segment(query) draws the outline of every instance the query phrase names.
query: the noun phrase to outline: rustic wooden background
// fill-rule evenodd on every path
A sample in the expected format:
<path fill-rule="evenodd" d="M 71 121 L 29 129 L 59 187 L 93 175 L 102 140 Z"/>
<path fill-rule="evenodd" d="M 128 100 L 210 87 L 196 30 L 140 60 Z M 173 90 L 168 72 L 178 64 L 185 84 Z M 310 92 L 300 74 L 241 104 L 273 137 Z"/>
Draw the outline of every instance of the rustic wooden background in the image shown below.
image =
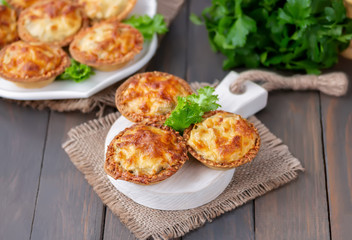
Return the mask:
<path fill-rule="evenodd" d="M 233 211 L 225 214 L 203 227 L 191 232 L 182 238 L 186 240 L 207 239 L 298 239 L 331 239 L 338 240 L 352 239 L 352 91 L 350 86 L 347 96 L 339 98 L 331 97 L 312 91 L 306 92 L 278 91 L 270 93 L 268 107 L 256 116 L 267 125 L 271 131 L 285 142 L 291 151 L 302 163 L 306 170 L 296 181 L 256 199 Z M 44 239 L 87 239 L 116 240 L 135 239 L 132 235 L 100 200 L 81 174 L 73 165 L 61 147 L 69 129 L 81 123 L 94 118 L 94 114 L 68 113 L 59 113 L 47 110 L 41 111 L 21 107 L 0 99 L 0 239 L 10 240 L 25 239 L 39 240 Z M 209 5 L 209 0 L 192 0 L 185 3 L 162 42 L 148 69 L 169 72 L 190 81 L 199 81 L 212 82 L 216 79 L 222 79 L 227 73 L 221 69 L 222 56 L 211 52 L 204 27 L 195 26 L 188 21 L 190 13 L 200 13 L 203 8 Z M 333 70 L 340 70 L 346 72 L 352 80 L 352 61 L 341 58 L 339 63 Z"/>

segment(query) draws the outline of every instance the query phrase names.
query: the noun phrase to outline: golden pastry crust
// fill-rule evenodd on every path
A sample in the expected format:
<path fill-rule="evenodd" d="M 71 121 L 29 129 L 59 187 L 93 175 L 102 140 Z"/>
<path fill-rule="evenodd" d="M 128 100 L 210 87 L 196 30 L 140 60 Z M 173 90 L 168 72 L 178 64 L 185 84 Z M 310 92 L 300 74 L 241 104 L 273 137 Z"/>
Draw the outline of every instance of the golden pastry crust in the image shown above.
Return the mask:
<path fill-rule="evenodd" d="M 7 1 L 11 6 L 15 8 L 17 12 L 19 12 L 35 4 L 35 3 L 44 1 L 46 0 L 7 0 Z"/>
<path fill-rule="evenodd" d="M 78 3 L 83 6 L 85 12 L 90 19 L 97 20 L 116 19 L 114 20 L 120 21 L 127 17 L 127 16 L 132 10 L 136 4 L 136 0 L 77 0 Z"/>
<path fill-rule="evenodd" d="M 69 48 L 72 57 L 79 62 L 86 64 L 102 71 L 112 71 L 120 68 L 133 59 L 135 55 L 141 51 L 143 47 L 143 36 L 138 30 L 129 25 L 121 23 L 117 21 L 105 21 L 96 24 L 91 27 L 84 30 L 77 35 L 75 37 Z"/>
<path fill-rule="evenodd" d="M 0 49 L 6 45 L 18 39 L 16 17 L 16 12 L 12 9 L 3 5 L 0 5 Z"/>
<path fill-rule="evenodd" d="M 187 143 L 188 151 L 198 160 L 208 167 L 220 170 L 224 170 L 234 168 L 251 161 L 258 153 L 260 146 L 260 137 L 255 127 L 245 119 L 238 115 L 220 110 L 216 111 L 212 111 L 205 114 L 202 122 L 192 125 L 184 131 L 183 136 Z"/>
<path fill-rule="evenodd" d="M 37 3 L 21 12 L 18 22 L 18 31 L 21 39 L 28 42 L 41 42 L 59 46 L 66 46 L 72 41 L 74 36 L 82 29 L 88 26 L 88 20 L 80 6 L 67 0 L 51 0 Z"/>
<path fill-rule="evenodd" d="M 168 127 L 158 124 L 136 124 L 131 127 L 124 130 L 117 135 L 108 146 L 104 168 L 106 173 L 115 179 L 119 179 L 139 184 L 147 185 L 156 183 L 168 178 L 178 171 L 188 159 L 186 144 L 183 138 L 175 131 Z"/>
<path fill-rule="evenodd" d="M 186 81 L 173 75 L 166 73 L 154 71 L 155 72 L 149 72 L 133 75 L 118 88 L 115 95 L 115 99 L 116 105 L 121 114 L 133 122 L 139 122 L 145 120 L 150 122 L 161 121 L 165 120 L 177 104 L 177 96 L 186 96 L 193 93 L 192 89 Z"/>
<path fill-rule="evenodd" d="M 32 83 L 36 83 L 43 82 L 50 83 L 49 80 L 53 79 L 64 71 L 70 64 L 70 60 L 67 54 L 61 48 L 40 43 L 29 43 L 21 41 L 17 41 L 7 46 L 0 51 L 0 76 L 7 80 L 19 83 L 21 86 L 26 87 L 25 83 L 30 88 Z"/>

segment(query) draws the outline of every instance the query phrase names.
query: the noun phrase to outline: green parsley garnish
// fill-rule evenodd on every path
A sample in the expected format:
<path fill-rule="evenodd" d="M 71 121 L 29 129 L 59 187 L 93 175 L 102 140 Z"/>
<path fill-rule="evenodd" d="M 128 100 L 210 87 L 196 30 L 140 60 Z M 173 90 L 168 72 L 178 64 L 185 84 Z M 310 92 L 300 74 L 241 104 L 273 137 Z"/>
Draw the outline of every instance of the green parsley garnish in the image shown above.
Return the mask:
<path fill-rule="evenodd" d="M 192 124 L 200 122 L 204 113 L 212 110 L 216 110 L 220 105 L 216 103 L 218 100 L 218 95 L 213 95 L 214 88 L 207 86 L 202 88 L 197 91 L 198 95 L 194 94 L 184 97 L 177 97 L 178 102 L 176 108 L 172 111 L 170 117 L 165 121 L 165 125 L 166 125 L 172 128 L 177 131 L 181 132 Z"/>
<path fill-rule="evenodd" d="M 196 24 L 205 24 L 212 49 L 220 52 L 228 58 L 223 63 L 223 69 L 229 69 L 234 67 L 243 66 L 250 68 L 265 67 L 272 67 L 283 69 L 304 70 L 309 73 L 320 74 L 320 69 L 329 68 L 338 62 L 338 53 L 347 47 L 352 37 L 352 21 L 346 17 L 346 11 L 342 0 L 265 0 L 261 1 L 255 0 L 212 0 L 212 5 L 204 9 L 201 18 L 191 15 L 191 20 Z"/>
<path fill-rule="evenodd" d="M 89 78 L 90 76 L 95 74 L 91 67 L 88 66 L 84 64 L 80 63 L 73 59 L 71 59 L 71 65 L 67 68 L 65 70 L 62 74 L 57 77 L 58 80 L 73 80 L 76 82 L 80 82 L 85 80 Z"/>
<path fill-rule="evenodd" d="M 141 32 L 144 38 L 144 39 L 149 40 L 153 37 L 154 33 L 163 34 L 167 32 L 168 30 L 163 15 L 159 14 L 157 14 L 152 18 L 147 15 L 139 16 L 133 16 L 128 19 L 123 21 L 125 23 L 131 25 L 137 29 Z"/>
<path fill-rule="evenodd" d="M 9 7 L 9 5 L 6 0 L 1 0 L 1 5 L 3 5 L 7 7 Z"/>

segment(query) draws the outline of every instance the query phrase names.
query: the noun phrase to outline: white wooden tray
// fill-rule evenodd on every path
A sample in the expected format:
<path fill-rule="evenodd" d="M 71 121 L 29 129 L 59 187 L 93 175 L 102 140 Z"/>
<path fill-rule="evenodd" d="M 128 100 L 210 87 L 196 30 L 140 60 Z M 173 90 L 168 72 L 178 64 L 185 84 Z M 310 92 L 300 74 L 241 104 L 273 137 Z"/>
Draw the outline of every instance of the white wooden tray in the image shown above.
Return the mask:
<path fill-rule="evenodd" d="M 112 184 L 121 192 L 136 202 L 140 204 L 151 208 L 163 210 L 181 210 L 195 208 L 210 202 L 222 193 L 230 182 L 236 169 L 223 171 L 215 170 L 206 167 L 194 159 L 190 159 L 177 173 L 160 183 L 148 186 L 139 185 L 121 180 L 116 180 L 108 176 Z M 230 72 L 216 89 L 215 94 L 219 94 L 219 104 L 223 106 L 221 109 L 239 114 L 245 117 L 251 116 L 265 107 L 267 100 L 267 91 L 259 86 L 251 82 L 247 82 L 245 85 L 246 90 L 243 94 L 237 95 L 232 94 L 229 90 L 230 84 L 237 78 L 238 74 L 234 72 Z M 106 148 L 114 137 L 121 131 L 127 127 L 131 126 L 133 123 L 121 116 L 112 126 L 108 133 L 105 143 Z"/>

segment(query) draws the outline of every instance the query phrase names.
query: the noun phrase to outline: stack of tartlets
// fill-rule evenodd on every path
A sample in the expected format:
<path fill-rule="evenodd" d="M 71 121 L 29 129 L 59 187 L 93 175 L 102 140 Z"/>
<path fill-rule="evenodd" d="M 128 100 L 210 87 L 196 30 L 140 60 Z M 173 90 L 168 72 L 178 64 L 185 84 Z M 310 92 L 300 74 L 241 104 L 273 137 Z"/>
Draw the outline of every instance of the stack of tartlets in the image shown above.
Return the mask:
<path fill-rule="evenodd" d="M 132 60 L 143 48 L 143 36 L 138 30 L 129 25 L 120 23 L 130 12 L 136 4 L 136 0 L 122 0 L 118 1 L 104 0 L 10 0 L 9 4 L 14 8 L 0 5 L 0 77 L 13 82 L 20 87 L 31 88 L 37 88 L 46 86 L 69 66 L 66 60 L 70 56 L 77 61 L 102 71 L 111 71 L 119 69 Z M 18 50 L 18 46 L 25 46 L 24 50 L 11 53 L 14 49 Z M 46 62 L 49 66 L 38 64 L 44 60 L 52 62 Z M 67 49 L 60 49 L 69 45 Z M 20 73 L 14 75 L 15 70 Z"/>
<path fill-rule="evenodd" d="M 260 137 L 255 127 L 245 119 L 238 115 L 221 110 L 207 112 L 200 123 L 194 124 L 185 130 L 182 138 L 179 133 L 164 125 L 166 119 L 177 105 L 177 96 L 186 96 L 193 93 L 190 87 L 184 80 L 170 74 L 158 72 L 149 72 L 134 75 L 118 88 L 116 94 L 116 106 L 123 116 L 135 123 L 133 126 L 122 131 L 112 140 L 108 147 L 104 166 L 106 173 L 115 179 L 119 179 L 146 185 L 159 182 L 174 174 L 185 162 L 189 153 L 196 159 L 208 167 L 219 170 L 225 170 L 234 168 L 253 160 L 259 150 L 260 144 Z"/>

